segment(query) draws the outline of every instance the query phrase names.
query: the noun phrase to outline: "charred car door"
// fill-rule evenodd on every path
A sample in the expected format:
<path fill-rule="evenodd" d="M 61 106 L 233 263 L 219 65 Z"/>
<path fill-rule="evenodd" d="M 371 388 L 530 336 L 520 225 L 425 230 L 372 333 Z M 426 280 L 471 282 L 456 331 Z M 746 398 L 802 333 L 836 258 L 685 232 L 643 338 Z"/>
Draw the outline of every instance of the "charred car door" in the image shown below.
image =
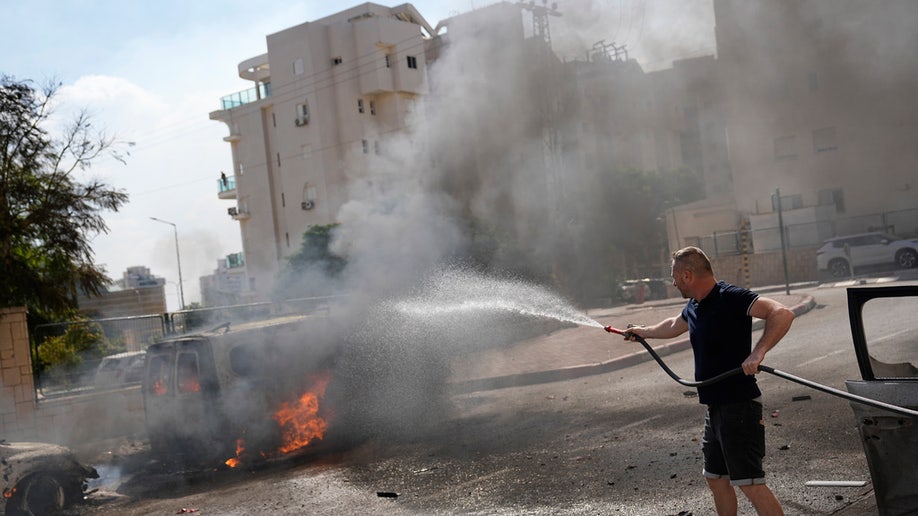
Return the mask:
<path fill-rule="evenodd" d="M 155 452 L 195 459 L 205 459 L 211 456 L 223 456 L 226 452 L 224 444 L 214 439 L 223 423 L 221 414 L 215 408 L 215 401 L 219 395 L 219 387 L 208 339 L 203 338 L 186 338 L 157 343 L 148 348 L 146 373 L 143 384 L 144 405 L 148 432 L 151 444 Z"/>
<path fill-rule="evenodd" d="M 913 317 L 918 310 L 918 286 L 848 288 L 849 317 L 854 345 L 862 380 L 846 382 L 847 390 L 853 394 L 912 409 L 918 407 L 918 329 Z M 873 483 L 880 515 L 895 515 L 914 514 L 918 505 L 918 421 L 913 417 L 898 414 L 859 403 L 852 403 Z"/>

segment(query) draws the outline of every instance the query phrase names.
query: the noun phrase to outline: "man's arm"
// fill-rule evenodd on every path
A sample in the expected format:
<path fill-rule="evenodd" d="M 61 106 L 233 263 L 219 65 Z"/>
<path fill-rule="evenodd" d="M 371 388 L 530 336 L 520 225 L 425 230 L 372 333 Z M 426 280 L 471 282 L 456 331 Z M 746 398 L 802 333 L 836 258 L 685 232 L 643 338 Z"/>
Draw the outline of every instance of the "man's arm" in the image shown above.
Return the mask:
<path fill-rule="evenodd" d="M 635 326 L 631 327 L 625 332 L 628 339 L 631 340 L 628 333 L 634 334 L 646 339 L 653 338 L 666 339 L 676 337 L 688 331 L 688 323 L 679 314 L 670 318 L 664 320 L 652 326 Z"/>
<path fill-rule="evenodd" d="M 750 315 L 765 320 L 763 333 L 749 356 L 742 364 L 745 374 L 750 375 L 757 374 L 759 365 L 763 361 L 765 356 L 788 332 L 795 317 L 794 313 L 782 304 L 772 299 L 760 296 L 753 304 L 750 310 Z"/>

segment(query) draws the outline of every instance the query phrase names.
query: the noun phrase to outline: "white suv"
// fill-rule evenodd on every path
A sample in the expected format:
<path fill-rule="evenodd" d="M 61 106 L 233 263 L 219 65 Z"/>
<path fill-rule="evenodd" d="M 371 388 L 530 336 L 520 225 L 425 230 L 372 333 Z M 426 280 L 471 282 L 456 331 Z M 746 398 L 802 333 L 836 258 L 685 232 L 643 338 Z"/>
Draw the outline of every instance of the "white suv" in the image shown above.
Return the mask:
<path fill-rule="evenodd" d="M 887 233 L 877 232 L 873 232 L 833 238 L 825 241 L 822 247 L 817 250 L 817 266 L 820 271 L 827 271 L 832 277 L 843 277 L 850 276 L 853 270 L 859 267 L 869 266 L 894 265 L 898 268 L 906 269 L 915 267 L 918 263 L 918 239 L 903 239 Z"/>

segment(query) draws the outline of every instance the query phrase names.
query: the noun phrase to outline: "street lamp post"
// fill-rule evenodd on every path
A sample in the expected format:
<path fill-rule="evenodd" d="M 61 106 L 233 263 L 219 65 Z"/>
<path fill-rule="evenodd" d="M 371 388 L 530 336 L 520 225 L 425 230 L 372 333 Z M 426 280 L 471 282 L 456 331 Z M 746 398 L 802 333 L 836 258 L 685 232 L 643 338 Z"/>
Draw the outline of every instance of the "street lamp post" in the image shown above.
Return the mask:
<path fill-rule="evenodd" d="M 183 284 L 181 268 L 181 264 L 177 231 L 177 227 L 174 223 L 153 217 L 150 217 L 151 220 L 170 225 L 172 226 L 174 230 L 177 261 L 179 278 L 178 282 L 181 301 L 180 309 L 184 309 L 185 307 L 183 288 Z"/>

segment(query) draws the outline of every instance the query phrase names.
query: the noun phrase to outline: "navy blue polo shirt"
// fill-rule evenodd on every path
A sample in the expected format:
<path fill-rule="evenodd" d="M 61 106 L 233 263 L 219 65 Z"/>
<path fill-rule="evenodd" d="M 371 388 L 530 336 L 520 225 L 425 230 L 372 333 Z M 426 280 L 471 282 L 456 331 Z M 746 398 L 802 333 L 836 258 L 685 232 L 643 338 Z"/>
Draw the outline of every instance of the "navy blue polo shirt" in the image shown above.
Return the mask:
<path fill-rule="evenodd" d="M 740 366 L 752 351 L 752 317 L 748 314 L 759 295 L 746 289 L 720 281 L 700 303 L 691 298 L 680 315 L 687 321 L 694 354 L 695 380 L 704 380 Z M 712 385 L 698 388 L 699 400 L 702 404 L 730 403 L 752 399 L 761 395 L 754 377 L 740 373 Z"/>

